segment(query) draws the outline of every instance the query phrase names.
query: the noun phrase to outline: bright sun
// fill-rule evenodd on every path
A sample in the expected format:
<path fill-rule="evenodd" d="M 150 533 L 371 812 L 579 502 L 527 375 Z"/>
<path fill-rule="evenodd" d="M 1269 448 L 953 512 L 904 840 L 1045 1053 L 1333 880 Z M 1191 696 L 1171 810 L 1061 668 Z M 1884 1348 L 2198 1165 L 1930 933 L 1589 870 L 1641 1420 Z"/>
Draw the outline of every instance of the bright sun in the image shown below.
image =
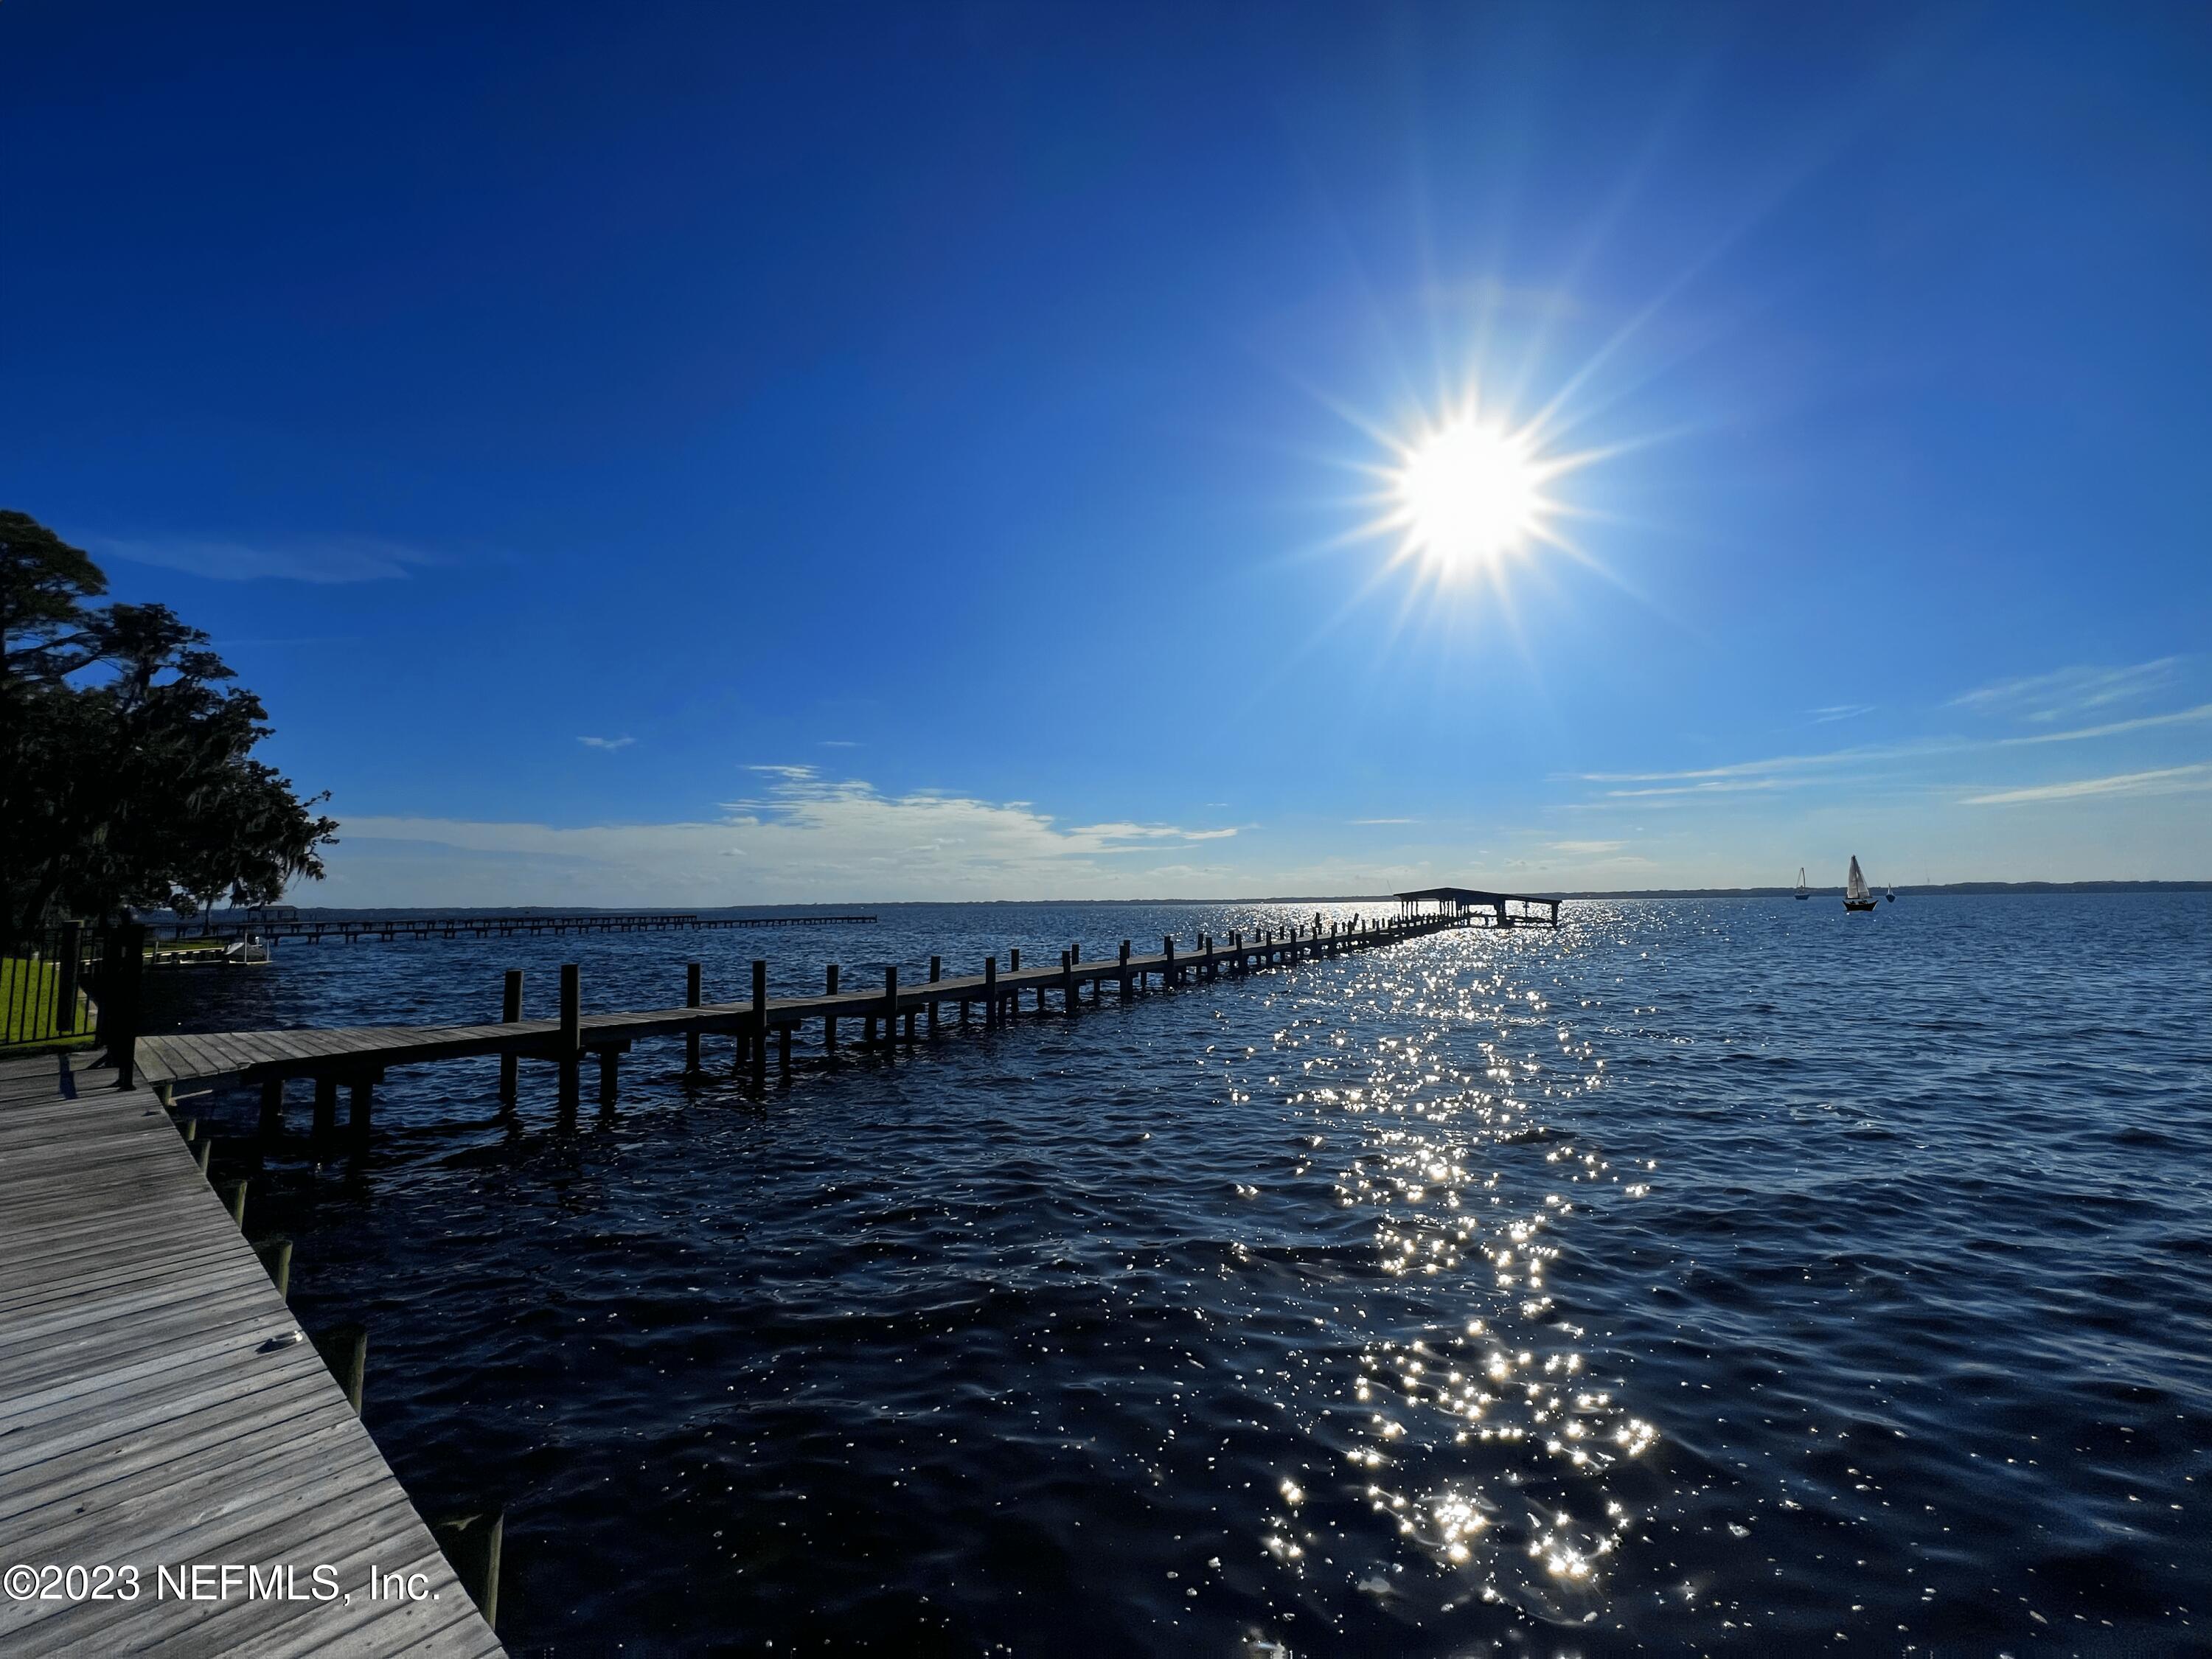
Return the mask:
<path fill-rule="evenodd" d="M 1447 576 L 1491 565 L 1521 547 L 1538 528 L 1544 503 L 1539 490 L 1545 477 L 1525 436 L 1461 417 L 1428 434 L 1410 448 L 1393 477 L 1399 511 L 1395 520 L 1406 531 L 1408 549 Z"/>

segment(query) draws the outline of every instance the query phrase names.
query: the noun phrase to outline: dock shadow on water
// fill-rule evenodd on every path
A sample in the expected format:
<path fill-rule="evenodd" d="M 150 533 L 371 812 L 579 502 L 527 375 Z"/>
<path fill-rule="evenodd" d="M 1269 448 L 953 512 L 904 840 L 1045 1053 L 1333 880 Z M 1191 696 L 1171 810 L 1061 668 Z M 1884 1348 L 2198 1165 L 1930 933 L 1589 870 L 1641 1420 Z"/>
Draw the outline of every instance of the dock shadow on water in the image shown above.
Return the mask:
<path fill-rule="evenodd" d="M 730 1079 L 726 1046 L 686 1083 L 679 1042 L 637 1049 L 615 1109 L 561 1115 L 542 1071 L 502 1114 L 491 1060 L 392 1073 L 367 1154 L 323 1161 L 301 1124 L 263 1154 L 253 1229 L 294 1237 L 293 1299 L 306 1322 L 357 1319 L 372 1333 L 365 1419 L 422 1508 L 503 1501 L 509 1515 L 501 1633 L 518 1654 L 763 1651 L 1395 1654 L 1777 1650 L 2200 1651 L 2212 1582 L 2203 1489 L 2212 1475 L 2212 1139 L 2201 1011 L 2212 1004 L 2212 902 L 2183 896 L 1917 900 L 1866 920 L 1759 900 L 1574 906 L 1560 932 L 1460 934 L 915 1046 L 889 1061 L 854 1050 L 756 1101 Z M 753 948 L 646 939 L 308 950 L 188 1006 L 198 1027 L 467 1017 L 517 964 L 540 987 L 569 958 L 608 1007 L 672 1000 L 638 986 L 705 950 L 710 981 L 735 986 Z M 1264 907 L 890 907 L 868 933 L 777 943 L 794 983 L 951 952 L 1268 925 Z M 255 1108 L 240 1091 L 208 1114 L 242 1139 Z"/>

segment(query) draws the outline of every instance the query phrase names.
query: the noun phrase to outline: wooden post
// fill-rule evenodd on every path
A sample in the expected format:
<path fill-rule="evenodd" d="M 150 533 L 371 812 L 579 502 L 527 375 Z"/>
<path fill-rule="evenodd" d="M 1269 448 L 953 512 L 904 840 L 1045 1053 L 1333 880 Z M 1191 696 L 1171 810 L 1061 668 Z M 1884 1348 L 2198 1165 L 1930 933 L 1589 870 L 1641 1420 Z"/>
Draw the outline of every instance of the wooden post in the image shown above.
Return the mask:
<path fill-rule="evenodd" d="M 1077 988 L 1073 972 L 1073 959 L 1072 949 L 1062 951 L 1061 958 L 1064 1011 L 1069 1017 L 1078 1012 Z"/>
<path fill-rule="evenodd" d="M 261 1084 L 258 1132 L 264 1138 L 273 1137 L 282 1130 L 283 1099 L 283 1080 L 280 1078 L 270 1078 Z"/>
<path fill-rule="evenodd" d="M 209 1175 L 213 1142 L 211 1139 L 198 1141 L 195 1149 L 195 1158 L 198 1168 L 204 1177 Z"/>
<path fill-rule="evenodd" d="M 987 957 L 984 966 L 984 982 L 985 1027 L 987 1031 L 997 1029 L 999 1023 L 999 1011 L 996 957 Z"/>
<path fill-rule="evenodd" d="M 270 1277 L 280 1298 L 287 1297 L 289 1291 L 289 1275 L 293 1248 L 291 1239 L 280 1237 L 258 1242 L 252 1248 Z"/>
<path fill-rule="evenodd" d="M 930 1037 L 935 1038 L 939 1033 L 939 1010 L 938 999 L 933 992 L 927 1002 L 927 1031 Z M 933 985 L 940 980 L 941 975 L 941 957 L 932 955 L 929 965 L 929 981 Z"/>
<path fill-rule="evenodd" d="M 82 939 L 82 923 L 73 920 L 62 927 L 55 1014 L 56 1030 L 64 1035 L 74 1035 L 79 1030 L 78 988 Z"/>
<path fill-rule="evenodd" d="M 618 1048 L 612 1046 L 600 1048 L 598 1052 L 599 1077 L 599 1103 L 603 1107 L 612 1107 L 617 1103 Z"/>
<path fill-rule="evenodd" d="M 247 1186 L 247 1178 L 240 1177 L 225 1181 L 216 1187 L 216 1193 L 229 1212 L 234 1223 L 242 1230 Z"/>
<path fill-rule="evenodd" d="M 310 1337 L 358 1417 L 362 1409 L 364 1390 L 367 1338 L 366 1328 L 357 1324 L 345 1324 L 313 1334 Z"/>
<path fill-rule="evenodd" d="M 580 1003 L 579 967 L 574 963 L 562 965 L 560 971 L 559 1029 L 557 1051 L 560 1103 L 564 1107 L 574 1107 L 579 1097 L 579 1067 L 580 1054 Z"/>
<path fill-rule="evenodd" d="M 365 1075 L 349 1079 L 349 1131 L 356 1139 L 365 1142 L 370 1134 L 372 1122 L 374 1078 Z"/>
<path fill-rule="evenodd" d="M 315 1136 L 326 1136 L 334 1130 L 337 1090 L 337 1079 L 334 1075 L 325 1073 L 315 1076 L 313 1127 Z"/>
<path fill-rule="evenodd" d="M 523 988 L 523 969 L 507 969 L 503 975 L 501 1024 L 518 1023 L 521 1018 Z M 502 1103 L 513 1104 L 518 1097 L 519 1058 L 512 1049 L 502 1051 L 500 1059 L 499 1097 Z"/>
<path fill-rule="evenodd" d="M 1131 942 L 1126 939 L 1120 942 L 1119 957 L 1119 981 L 1118 1001 L 1126 1002 L 1131 994 L 1130 977 L 1128 966 L 1131 954 Z"/>
<path fill-rule="evenodd" d="M 136 1083 L 136 1047 L 142 1020 L 141 1000 L 146 926 L 134 921 L 115 928 L 114 973 L 105 976 L 101 988 L 102 1038 L 106 1057 L 116 1071 L 116 1088 L 131 1089 Z"/>
<path fill-rule="evenodd" d="M 793 1027 L 789 1023 L 778 1027 L 778 1061 L 780 1077 L 788 1080 L 792 1068 L 791 1054 Z"/>
<path fill-rule="evenodd" d="M 1010 960 L 1009 972 L 1019 972 L 1021 965 L 1019 948 L 1010 948 L 1009 957 Z"/>
<path fill-rule="evenodd" d="M 1163 939 L 1164 963 L 1162 976 L 1163 989 L 1171 988 L 1177 983 L 1177 971 L 1175 956 L 1175 941 L 1170 935 Z"/>
<path fill-rule="evenodd" d="M 823 1020 L 823 1040 L 825 1053 L 834 1053 L 837 1045 L 837 1018 L 834 1012 L 825 1014 Z M 834 997 L 838 993 L 840 969 L 837 963 L 828 964 L 825 974 L 825 994 Z"/>
<path fill-rule="evenodd" d="M 441 1519 L 432 1526 L 432 1533 L 464 1589 L 478 1607 L 487 1626 L 496 1631 L 503 1537 L 503 1510 Z"/>
<path fill-rule="evenodd" d="M 690 962 L 686 966 L 686 1007 L 699 1008 L 702 1002 L 702 965 L 697 962 Z M 697 1025 L 687 1028 L 685 1071 L 686 1076 L 696 1076 L 701 1070 L 700 1055 L 701 1034 Z"/>
<path fill-rule="evenodd" d="M 768 961 L 756 958 L 752 963 L 752 995 L 753 1014 L 751 1079 L 756 1090 L 765 1088 L 767 1073 L 768 1005 Z"/>
<path fill-rule="evenodd" d="M 897 1039 L 898 998 L 898 969 L 895 963 L 886 967 L 884 1024 L 884 1042 L 885 1048 L 895 1050 Z"/>

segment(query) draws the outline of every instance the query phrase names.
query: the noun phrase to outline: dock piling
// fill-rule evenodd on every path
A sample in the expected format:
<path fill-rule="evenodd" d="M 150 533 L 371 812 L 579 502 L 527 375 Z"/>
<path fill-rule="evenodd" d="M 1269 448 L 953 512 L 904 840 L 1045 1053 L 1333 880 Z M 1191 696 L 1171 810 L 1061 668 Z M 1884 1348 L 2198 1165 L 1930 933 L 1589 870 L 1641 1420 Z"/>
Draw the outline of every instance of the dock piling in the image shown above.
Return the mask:
<path fill-rule="evenodd" d="M 486 1626 L 496 1631 L 503 1535 L 504 1510 L 444 1518 L 432 1524 L 432 1534 L 461 1583 L 483 1615 Z"/>
<path fill-rule="evenodd" d="M 837 1046 L 837 1017 L 835 1012 L 825 1012 L 823 1016 L 823 1043 L 825 1054 L 834 1054 Z M 830 963 L 825 969 L 825 995 L 833 998 L 838 994 L 840 975 L 839 964 Z"/>
<path fill-rule="evenodd" d="M 289 1237 L 276 1237 L 256 1243 L 252 1248 L 270 1277 L 279 1297 L 287 1297 L 289 1291 L 289 1277 L 293 1249 L 292 1241 Z"/>
<path fill-rule="evenodd" d="M 311 1335 L 311 1340 L 358 1417 L 362 1410 L 364 1392 L 367 1331 L 360 1324 L 343 1324 Z"/>
<path fill-rule="evenodd" d="M 502 992 L 501 1024 L 515 1024 L 521 1019 L 523 986 L 523 969 L 507 969 L 504 974 Z M 502 1050 L 500 1058 L 499 1099 L 507 1105 L 514 1103 L 518 1097 L 519 1058 L 513 1048 Z"/>
<path fill-rule="evenodd" d="M 767 1077 L 768 1001 L 768 961 L 756 958 L 752 963 L 752 1030 L 751 1083 L 756 1091 L 764 1089 Z"/>
<path fill-rule="evenodd" d="M 580 1092 L 580 970 L 577 963 L 563 963 L 560 970 L 559 1030 L 557 1043 L 560 1105 L 572 1109 L 577 1103 Z"/>
<path fill-rule="evenodd" d="M 996 957 L 986 957 L 983 975 L 984 983 L 985 1030 L 989 1030 L 999 1029 L 1000 1013 L 997 988 L 997 968 Z"/>
<path fill-rule="evenodd" d="M 692 961 L 686 965 L 686 1007 L 696 1008 L 701 1006 L 702 1000 L 702 963 Z M 695 1078 L 701 1070 L 701 1032 L 695 1024 L 686 1030 L 685 1075 Z"/>
<path fill-rule="evenodd" d="M 936 995 L 933 993 L 927 1000 L 927 1034 L 933 1039 L 939 1033 L 939 1003 Z M 933 955 L 929 959 L 929 981 L 933 985 L 941 978 L 941 957 Z"/>

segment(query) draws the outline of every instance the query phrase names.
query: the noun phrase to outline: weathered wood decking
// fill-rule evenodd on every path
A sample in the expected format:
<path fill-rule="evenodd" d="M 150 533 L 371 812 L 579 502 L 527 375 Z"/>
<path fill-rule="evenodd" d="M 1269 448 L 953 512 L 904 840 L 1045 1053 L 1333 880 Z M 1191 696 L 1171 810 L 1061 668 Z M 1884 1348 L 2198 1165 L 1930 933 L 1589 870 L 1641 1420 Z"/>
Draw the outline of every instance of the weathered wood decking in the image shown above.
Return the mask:
<path fill-rule="evenodd" d="M 311 1342 L 269 1348 L 299 1326 L 151 1091 L 115 1089 L 112 1072 L 78 1064 L 72 1099 L 63 1093 L 61 1060 L 50 1055 L 0 1062 L 0 1567 L 14 1574 L 0 1599 L 0 1655 L 258 1656 L 325 1654 L 495 1655 L 502 1651 Z M 61 1577 L 56 1600 L 19 1595 L 23 1566 L 43 1591 L 49 1568 L 136 1568 L 135 1595 L 125 1597 L 125 1576 Z M 372 1599 L 370 1568 L 380 1574 L 423 1575 L 422 1601 Z M 317 1566 L 333 1568 L 338 1595 L 315 1601 Z"/>

